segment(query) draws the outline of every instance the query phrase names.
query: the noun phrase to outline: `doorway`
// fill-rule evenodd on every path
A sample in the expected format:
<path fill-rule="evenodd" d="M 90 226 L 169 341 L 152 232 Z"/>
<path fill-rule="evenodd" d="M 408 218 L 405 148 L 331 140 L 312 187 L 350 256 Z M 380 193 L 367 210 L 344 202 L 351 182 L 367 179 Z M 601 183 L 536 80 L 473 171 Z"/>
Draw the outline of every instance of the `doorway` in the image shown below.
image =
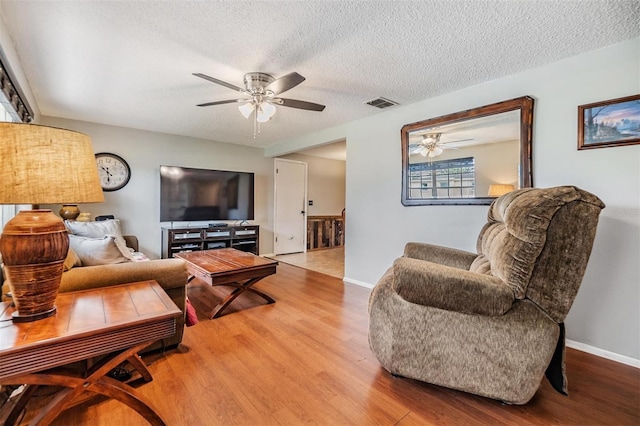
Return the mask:
<path fill-rule="evenodd" d="M 342 278 L 344 274 L 344 243 L 346 192 L 346 140 L 340 140 L 323 145 L 305 149 L 294 153 L 284 155 L 281 159 L 307 163 L 306 222 L 307 231 L 305 252 L 273 256 L 277 260 L 311 270 Z"/>

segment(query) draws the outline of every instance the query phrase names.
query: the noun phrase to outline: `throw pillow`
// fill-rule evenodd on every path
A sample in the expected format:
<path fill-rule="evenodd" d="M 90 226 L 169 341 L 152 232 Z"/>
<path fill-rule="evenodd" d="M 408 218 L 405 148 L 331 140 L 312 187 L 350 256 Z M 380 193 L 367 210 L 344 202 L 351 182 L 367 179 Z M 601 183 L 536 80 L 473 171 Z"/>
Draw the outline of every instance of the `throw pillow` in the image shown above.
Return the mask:
<path fill-rule="evenodd" d="M 120 222 L 118 219 L 110 219 L 110 220 L 91 222 L 85 222 L 65 220 L 65 225 L 70 233 L 76 235 L 94 238 L 101 238 L 107 235 L 110 235 L 122 238 Z"/>
<path fill-rule="evenodd" d="M 131 251 L 127 246 L 122 234 L 119 219 L 110 219 L 110 220 L 91 222 L 82 222 L 66 220 L 65 224 L 70 234 L 91 238 L 103 238 L 107 236 L 111 236 L 115 238 L 116 244 L 123 256 L 132 261 Z"/>
<path fill-rule="evenodd" d="M 63 271 L 67 271 L 71 269 L 76 266 L 82 266 L 81 260 L 80 259 L 73 249 L 70 246 L 68 253 L 68 254 L 64 262 L 64 264 Z"/>
<path fill-rule="evenodd" d="M 102 238 L 92 238 L 79 236 L 71 234 L 69 235 L 70 241 L 70 246 L 79 258 L 83 266 L 89 266 L 109 264 L 123 263 L 131 261 L 128 257 L 124 256 L 116 242 L 116 237 L 112 236 L 106 236 Z"/>

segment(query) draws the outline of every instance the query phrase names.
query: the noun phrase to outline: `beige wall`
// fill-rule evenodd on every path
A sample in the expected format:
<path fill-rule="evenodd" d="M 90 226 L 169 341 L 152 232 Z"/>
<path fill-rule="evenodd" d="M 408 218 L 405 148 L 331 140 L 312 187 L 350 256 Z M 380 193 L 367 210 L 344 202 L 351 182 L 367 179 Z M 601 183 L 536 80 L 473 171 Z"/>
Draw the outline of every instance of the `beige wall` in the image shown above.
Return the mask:
<path fill-rule="evenodd" d="M 304 162 L 308 163 L 308 200 L 313 200 L 313 206 L 308 206 L 308 216 L 341 215 L 342 211 L 345 207 L 345 193 L 346 183 L 345 179 L 346 165 L 345 161 L 334 160 L 318 157 L 299 154 L 291 154 L 279 157 L 281 158 Z"/>

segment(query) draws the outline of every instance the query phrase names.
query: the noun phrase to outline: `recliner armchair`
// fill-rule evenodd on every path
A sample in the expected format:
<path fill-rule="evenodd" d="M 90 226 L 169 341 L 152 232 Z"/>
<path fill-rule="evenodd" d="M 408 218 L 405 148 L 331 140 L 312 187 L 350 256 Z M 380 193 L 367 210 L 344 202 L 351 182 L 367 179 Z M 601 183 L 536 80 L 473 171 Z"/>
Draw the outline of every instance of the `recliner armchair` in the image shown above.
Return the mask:
<path fill-rule="evenodd" d="M 545 189 L 520 189 L 497 198 L 489 208 L 488 221 L 480 232 L 475 253 L 421 243 L 407 243 L 404 253 L 382 277 L 372 292 L 369 303 L 370 324 L 369 333 L 370 347 L 384 368 L 394 374 L 499 400 L 512 404 L 525 404 L 533 397 L 545 373 L 556 390 L 566 394 L 567 386 L 564 370 L 564 321 L 580 286 L 594 241 L 599 214 L 604 205 L 599 198 L 576 187 L 565 186 Z"/>

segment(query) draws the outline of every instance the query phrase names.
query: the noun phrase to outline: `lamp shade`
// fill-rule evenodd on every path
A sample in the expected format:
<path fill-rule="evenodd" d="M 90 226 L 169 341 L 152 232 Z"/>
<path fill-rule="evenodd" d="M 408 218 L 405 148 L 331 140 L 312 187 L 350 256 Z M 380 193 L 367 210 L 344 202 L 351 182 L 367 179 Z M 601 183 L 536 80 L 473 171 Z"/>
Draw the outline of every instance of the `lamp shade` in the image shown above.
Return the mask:
<path fill-rule="evenodd" d="M 70 204 L 104 202 L 104 197 L 100 183 L 90 138 L 86 135 L 78 132 L 44 126 L 18 123 L 0 123 L 0 156 L 2 163 L 0 170 L 0 204 Z"/>
<path fill-rule="evenodd" d="M 498 197 L 514 190 L 514 185 L 508 184 L 491 184 L 489 187 L 488 196 L 494 197 Z"/>

